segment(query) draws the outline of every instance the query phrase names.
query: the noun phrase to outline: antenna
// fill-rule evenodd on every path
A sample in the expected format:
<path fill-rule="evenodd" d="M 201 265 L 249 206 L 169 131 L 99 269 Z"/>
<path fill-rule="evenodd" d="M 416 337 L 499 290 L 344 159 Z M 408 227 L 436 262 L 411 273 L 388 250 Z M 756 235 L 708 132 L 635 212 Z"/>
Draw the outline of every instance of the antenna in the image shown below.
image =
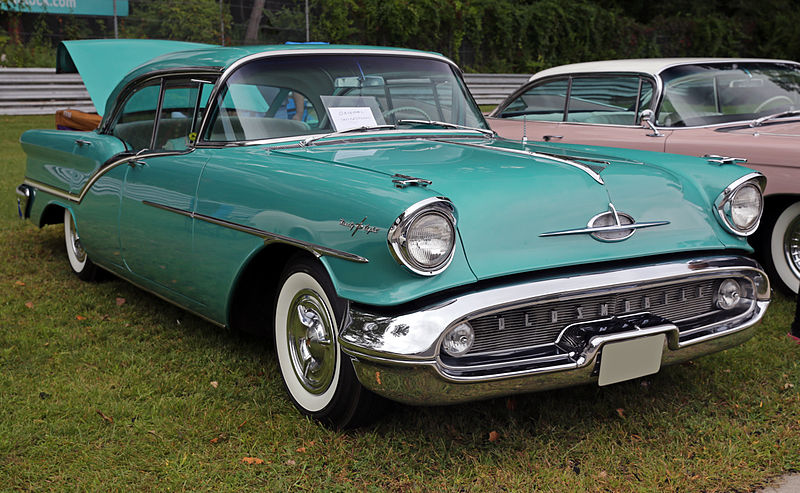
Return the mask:
<path fill-rule="evenodd" d="M 523 116 L 523 132 L 522 143 L 523 145 L 527 144 L 527 116 L 525 113 Z"/>

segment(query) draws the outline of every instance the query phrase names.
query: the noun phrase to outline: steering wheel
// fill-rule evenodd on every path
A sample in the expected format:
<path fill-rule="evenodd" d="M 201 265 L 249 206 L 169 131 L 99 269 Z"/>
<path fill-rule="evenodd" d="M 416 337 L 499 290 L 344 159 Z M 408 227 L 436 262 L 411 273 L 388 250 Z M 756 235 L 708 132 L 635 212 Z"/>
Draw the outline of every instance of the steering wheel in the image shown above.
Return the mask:
<path fill-rule="evenodd" d="M 397 107 L 386 111 L 382 113 L 383 117 L 385 118 L 394 114 L 401 111 L 411 111 L 416 112 L 424 116 L 426 120 L 430 121 L 431 119 L 429 115 L 423 110 L 419 108 L 412 106 L 400 106 L 402 107 Z"/>
<path fill-rule="evenodd" d="M 772 103 L 779 101 L 784 100 L 790 105 L 794 105 L 794 101 L 787 96 L 783 95 L 776 95 L 766 100 L 761 103 L 755 108 L 754 113 L 757 113 L 761 111 Z"/>

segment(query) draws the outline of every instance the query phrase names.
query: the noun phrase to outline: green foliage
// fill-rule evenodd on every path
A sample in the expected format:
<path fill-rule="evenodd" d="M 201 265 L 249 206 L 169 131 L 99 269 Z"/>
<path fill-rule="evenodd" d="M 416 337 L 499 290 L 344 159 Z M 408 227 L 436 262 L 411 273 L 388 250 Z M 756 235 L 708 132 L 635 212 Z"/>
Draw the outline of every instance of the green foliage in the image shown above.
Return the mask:
<path fill-rule="evenodd" d="M 310 0 L 311 39 L 336 43 L 398 46 L 440 52 L 452 58 L 468 71 L 530 73 L 555 65 L 600 59 L 667 56 L 716 56 L 800 59 L 800 9 L 794 8 L 794 0 L 763 0 L 756 4 L 741 1 L 717 0 L 647 3 L 628 0 Z M 131 16 L 121 20 L 120 33 L 122 37 L 152 38 L 221 43 L 219 0 L 150 0 L 131 3 Z M 259 43 L 273 43 L 304 40 L 305 0 L 294 0 L 283 4 L 279 10 L 265 10 Z M 5 53 L 10 66 L 51 65 L 53 47 L 46 38 L 35 35 L 22 46 L 11 45 L 13 36 L 0 31 L 0 50 Z M 64 15 L 58 30 L 67 39 L 109 35 L 110 31 L 104 20 L 74 20 Z M 240 44 L 244 36 L 245 24 L 233 24 L 229 4 L 223 3 L 226 44 Z M 23 15 L 3 11 L 0 18 Z"/>
<path fill-rule="evenodd" d="M 220 3 L 215 0 L 194 0 L 186 2 L 177 2 L 173 0 L 151 0 L 147 2 L 131 3 L 131 15 L 143 20 L 141 22 L 127 24 L 123 30 L 124 35 L 128 37 L 154 38 L 220 44 L 222 38 L 220 18 Z M 231 16 L 227 5 L 223 4 L 222 13 L 226 36 L 226 44 L 233 44 L 230 39 L 231 29 Z"/>

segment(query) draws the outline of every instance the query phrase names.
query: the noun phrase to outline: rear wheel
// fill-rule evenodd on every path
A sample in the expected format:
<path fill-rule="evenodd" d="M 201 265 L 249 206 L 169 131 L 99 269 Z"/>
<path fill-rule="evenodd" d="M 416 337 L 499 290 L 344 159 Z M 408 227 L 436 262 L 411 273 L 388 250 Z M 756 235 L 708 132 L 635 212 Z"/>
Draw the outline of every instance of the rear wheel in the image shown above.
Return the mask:
<path fill-rule="evenodd" d="M 779 214 L 767 221 L 762 246 L 763 250 L 767 257 L 768 266 L 774 282 L 787 290 L 796 294 L 800 288 L 800 202 L 796 202 L 783 209 Z"/>
<path fill-rule="evenodd" d="M 337 429 L 356 426 L 364 421 L 369 410 L 378 403 L 378 397 L 361 386 L 357 379 L 351 361 L 341 352 L 338 340 L 339 322 L 344 315 L 345 303 L 336 296 L 331 282 L 323 268 L 314 260 L 304 257 L 295 257 L 283 273 L 275 305 L 274 331 L 275 345 L 280 369 L 285 386 L 293 403 L 303 413 Z"/>
<path fill-rule="evenodd" d="M 73 216 L 70 210 L 64 209 L 64 226 L 66 249 L 70 265 L 73 271 L 81 280 L 88 281 L 95 281 L 99 279 L 100 275 L 100 270 L 89 258 L 81 243 L 77 230 Z"/>

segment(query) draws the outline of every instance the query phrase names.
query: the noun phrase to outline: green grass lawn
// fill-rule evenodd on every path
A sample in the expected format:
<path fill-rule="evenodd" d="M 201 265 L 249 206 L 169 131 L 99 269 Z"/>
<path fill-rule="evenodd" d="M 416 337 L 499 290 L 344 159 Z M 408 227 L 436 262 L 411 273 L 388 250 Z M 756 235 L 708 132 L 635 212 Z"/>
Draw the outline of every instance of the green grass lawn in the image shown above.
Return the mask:
<path fill-rule="evenodd" d="M 0 117 L 0 358 L 0 490 L 162 490 L 470 491 L 747 491 L 785 472 L 800 470 L 800 347 L 785 336 L 794 314 L 794 301 L 777 294 L 755 338 L 738 348 L 663 370 L 657 375 L 608 387 L 586 386 L 449 407 L 423 408 L 394 405 L 370 427 L 346 433 L 330 431 L 300 416 L 285 396 L 270 345 L 229 334 L 120 280 L 87 285 L 72 275 L 64 252 L 62 227 L 38 228 L 17 219 L 14 189 L 23 179 L 24 157 L 17 140 L 24 129 L 54 126 L 52 117 Z M 244 458 L 259 458 L 263 463 L 245 464 Z"/>

